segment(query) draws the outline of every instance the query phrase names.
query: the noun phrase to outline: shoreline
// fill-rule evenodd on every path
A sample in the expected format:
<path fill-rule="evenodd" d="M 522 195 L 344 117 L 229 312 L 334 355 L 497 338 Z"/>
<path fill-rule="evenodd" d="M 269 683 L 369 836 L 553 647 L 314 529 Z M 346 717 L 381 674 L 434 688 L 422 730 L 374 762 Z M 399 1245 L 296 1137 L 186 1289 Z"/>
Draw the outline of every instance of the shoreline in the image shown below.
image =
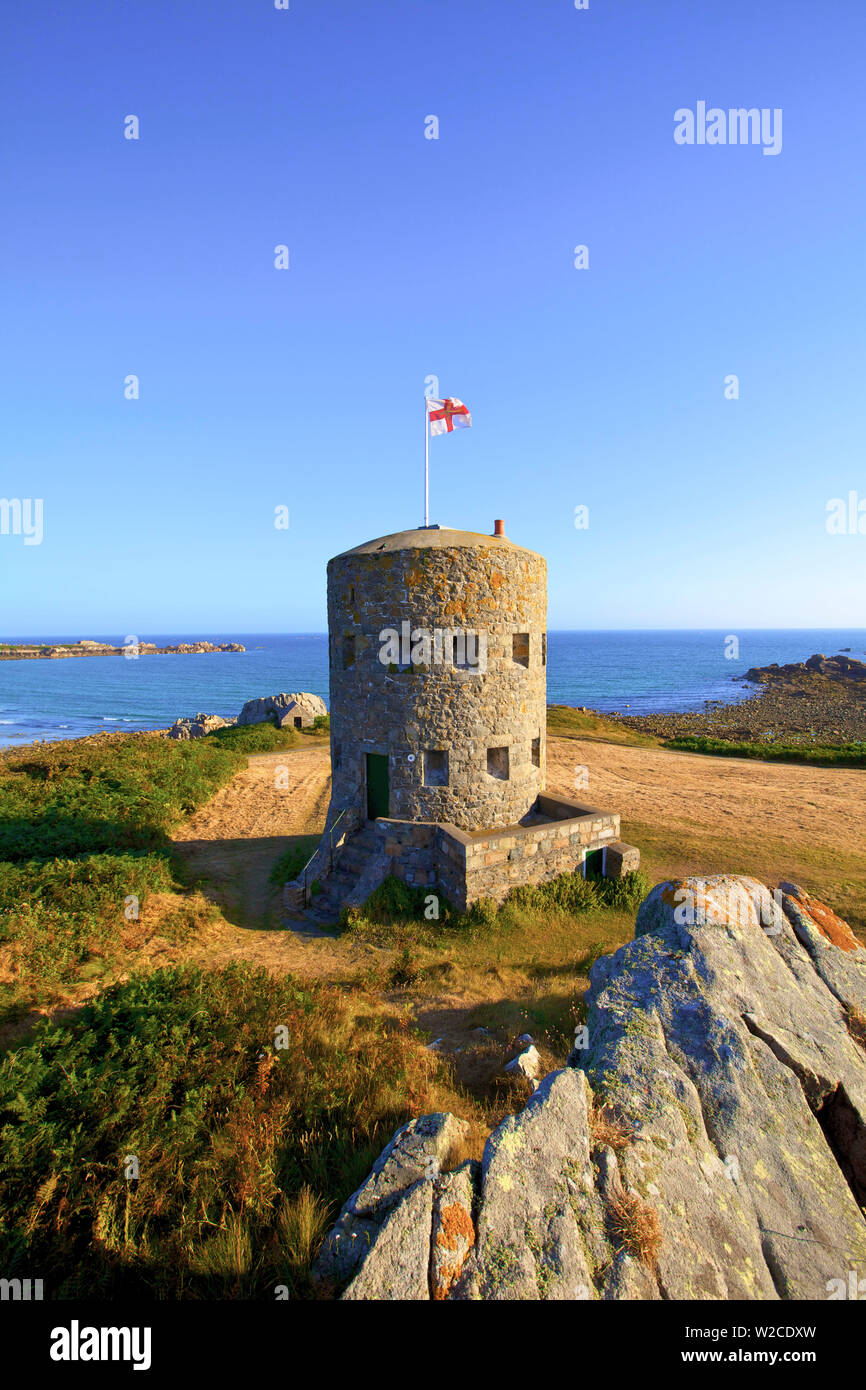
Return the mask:
<path fill-rule="evenodd" d="M 664 739 L 691 737 L 716 739 L 727 742 L 765 743 L 780 739 L 787 744 L 806 747 L 816 744 L 839 745 L 866 741 L 866 682 L 828 677 L 819 673 L 807 673 L 789 678 L 768 678 L 747 698 L 731 704 L 708 700 L 703 710 L 639 715 L 611 714 L 602 716 L 621 726 Z"/>
<path fill-rule="evenodd" d="M 0 644 L 0 660 L 58 659 L 118 655 L 138 657 L 144 655 L 165 654 L 242 653 L 247 650 L 242 644 L 236 643 L 213 644 L 205 640 L 162 647 L 147 642 L 131 643 L 121 646 L 85 641 L 69 645 L 59 644 L 20 644 Z"/>

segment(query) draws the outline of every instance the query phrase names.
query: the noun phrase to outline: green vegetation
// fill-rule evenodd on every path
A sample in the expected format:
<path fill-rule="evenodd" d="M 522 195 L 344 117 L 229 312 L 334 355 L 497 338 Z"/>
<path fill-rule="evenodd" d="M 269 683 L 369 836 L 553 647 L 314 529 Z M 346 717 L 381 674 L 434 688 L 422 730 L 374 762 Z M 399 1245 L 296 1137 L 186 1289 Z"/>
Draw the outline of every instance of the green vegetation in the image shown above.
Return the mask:
<path fill-rule="evenodd" d="M 388 932 L 379 928 L 399 927 L 403 933 L 416 927 L 419 939 L 432 940 L 442 931 L 463 932 L 495 931 L 533 917 L 541 911 L 553 910 L 573 916 L 608 908 L 623 912 L 635 912 L 650 890 L 650 882 L 641 871 L 629 872 L 620 879 L 585 878 L 580 871 L 561 875 L 546 883 L 516 887 L 510 891 L 501 906 L 489 899 L 479 899 L 464 913 L 458 913 L 444 898 L 438 897 L 438 918 L 430 920 L 425 913 L 431 890 L 411 886 L 391 875 L 368 897 L 361 910 L 349 909 L 344 913 L 342 926 L 359 935 L 372 935 L 379 943 L 389 941 Z"/>
<path fill-rule="evenodd" d="M 0 946 L 7 948 L 15 970 L 14 982 L 3 987 L 0 996 L 9 1005 L 19 1006 L 53 997 L 63 985 L 101 973 L 123 950 L 124 927 L 134 924 L 151 891 L 168 891 L 174 886 L 169 860 L 157 854 L 96 855 L 74 859 L 32 861 L 22 864 L 0 863 Z M 160 925 L 165 936 L 166 923 Z"/>
<path fill-rule="evenodd" d="M 269 882 L 281 887 L 295 878 L 308 862 L 320 841 L 320 837 L 316 835 L 299 837 L 275 862 L 269 874 Z"/>
<path fill-rule="evenodd" d="M 810 764 L 821 766 L 846 766 L 860 768 L 866 767 L 866 742 L 860 741 L 838 745 L 786 743 L 783 739 L 766 738 L 759 741 L 731 741 L 702 736 L 682 736 L 663 740 L 662 746 L 668 749 L 713 755 Z"/>
<path fill-rule="evenodd" d="M 220 749 L 237 751 L 245 756 L 252 754 L 276 751 L 282 748 L 298 747 L 303 735 L 318 732 L 314 730 L 296 730 L 292 728 L 279 729 L 274 722 L 267 721 L 253 725 L 230 725 L 215 731 L 204 739 L 191 741 L 194 745 L 211 741 Z"/>
<path fill-rule="evenodd" d="M 368 984 L 412 999 L 453 992 L 486 1000 L 466 1010 L 464 1028 L 485 1027 L 503 1040 L 529 1030 L 543 1050 L 551 1068 L 562 1064 L 572 1045 L 574 1025 L 583 1018 L 583 999 L 591 967 L 598 958 L 632 938 L 636 908 L 649 891 L 650 883 L 639 871 L 618 880 L 585 880 L 581 874 L 568 874 L 543 885 L 514 889 L 500 906 L 489 900 L 479 900 L 465 913 L 458 913 L 440 898 L 440 919 L 428 921 L 423 912 L 429 890 L 410 888 L 395 878 L 388 878 L 360 909 L 344 913 L 343 929 L 351 938 L 395 952 L 369 973 Z M 472 1072 L 477 1048 L 456 1061 L 451 1083 L 465 1092 L 461 1113 L 472 1116 L 473 1101 L 481 1101 L 481 1117 L 490 1125 L 503 1116 L 495 1095 L 485 1096 Z"/>
<path fill-rule="evenodd" d="M 58 997 L 63 988 L 104 974 L 122 963 L 141 935 L 140 918 L 153 896 L 177 888 L 170 852 L 169 831 L 245 765 L 248 753 L 294 746 L 300 741 L 296 731 L 258 725 L 230 728 L 198 740 L 176 741 L 145 735 L 116 734 L 10 750 L 0 757 L 0 1008 L 18 1013 L 29 1005 Z M 201 902 L 177 900 L 159 919 L 160 935 L 169 941 L 182 940 L 210 910 Z"/>
<path fill-rule="evenodd" d="M 547 732 L 550 737 L 579 739 L 642 747 L 659 746 L 659 739 L 649 734 L 640 732 L 594 712 L 560 705 L 549 705 L 547 711 Z"/>
<path fill-rule="evenodd" d="M 362 1179 L 382 1145 L 401 1121 L 436 1104 L 428 1083 L 434 1064 L 400 1020 L 357 1015 L 346 995 L 330 987 L 301 988 L 296 981 L 244 965 L 207 972 L 188 967 L 156 971 L 111 988 L 67 1025 L 44 1025 L 0 1065 L 0 1266 L 7 1277 L 39 1270 L 51 1297 L 273 1298 L 276 1284 L 286 1284 L 294 1297 L 308 1292 L 307 1264 L 334 1208 Z"/>

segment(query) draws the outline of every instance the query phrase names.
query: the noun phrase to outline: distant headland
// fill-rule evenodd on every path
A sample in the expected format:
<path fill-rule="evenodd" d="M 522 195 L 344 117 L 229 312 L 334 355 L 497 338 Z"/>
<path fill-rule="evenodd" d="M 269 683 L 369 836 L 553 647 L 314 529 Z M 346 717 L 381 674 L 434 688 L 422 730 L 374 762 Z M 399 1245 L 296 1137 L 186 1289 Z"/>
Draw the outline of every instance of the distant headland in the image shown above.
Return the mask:
<path fill-rule="evenodd" d="M 128 641 L 122 647 L 87 639 L 83 639 L 73 644 L 0 643 L 0 660 L 47 659 L 112 655 L 191 654 L 225 652 L 243 652 L 247 649 L 242 644 L 229 642 L 216 645 L 204 640 L 159 647 L 152 643 Z"/>

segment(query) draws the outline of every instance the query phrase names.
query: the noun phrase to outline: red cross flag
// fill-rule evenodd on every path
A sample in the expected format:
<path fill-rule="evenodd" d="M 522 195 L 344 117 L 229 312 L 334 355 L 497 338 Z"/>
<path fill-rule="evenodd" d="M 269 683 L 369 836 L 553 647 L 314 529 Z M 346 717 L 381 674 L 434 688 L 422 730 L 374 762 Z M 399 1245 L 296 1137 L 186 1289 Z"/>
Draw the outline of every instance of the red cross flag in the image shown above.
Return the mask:
<path fill-rule="evenodd" d="M 434 436 L 453 431 L 456 428 L 465 428 L 471 426 L 471 414 L 463 402 L 455 398 L 446 398 L 442 400 L 427 398 L 427 408 L 430 425 L 430 435 Z"/>

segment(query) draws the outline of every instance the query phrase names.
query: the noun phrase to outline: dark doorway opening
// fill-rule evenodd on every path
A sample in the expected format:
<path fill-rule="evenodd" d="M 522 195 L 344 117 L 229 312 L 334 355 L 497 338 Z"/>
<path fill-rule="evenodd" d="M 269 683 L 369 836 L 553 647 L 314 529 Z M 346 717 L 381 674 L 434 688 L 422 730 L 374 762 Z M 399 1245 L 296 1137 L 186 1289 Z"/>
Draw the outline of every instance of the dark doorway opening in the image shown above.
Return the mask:
<path fill-rule="evenodd" d="M 387 755 L 366 754 L 367 814 L 369 819 L 388 816 L 390 807 L 389 780 L 389 761 Z"/>
<path fill-rule="evenodd" d="M 583 865 L 584 877 L 588 879 L 600 879 L 603 875 L 603 870 L 604 848 L 587 850 Z"/>

